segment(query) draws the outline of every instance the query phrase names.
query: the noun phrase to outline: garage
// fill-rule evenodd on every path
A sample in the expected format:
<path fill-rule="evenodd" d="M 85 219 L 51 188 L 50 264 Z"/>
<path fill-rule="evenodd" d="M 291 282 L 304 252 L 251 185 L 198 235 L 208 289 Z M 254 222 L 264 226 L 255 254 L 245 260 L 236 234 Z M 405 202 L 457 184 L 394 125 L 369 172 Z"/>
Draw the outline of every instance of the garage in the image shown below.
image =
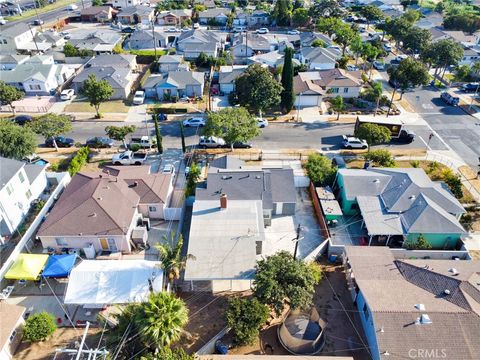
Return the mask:
<path fill-rule="evenodd" d="M 305 107 L 312 106 L 319 106 L 321 101 L 321 96 L 312 94 L 313 95 L 297 95 L 295 102 L 295 106 Z"/>

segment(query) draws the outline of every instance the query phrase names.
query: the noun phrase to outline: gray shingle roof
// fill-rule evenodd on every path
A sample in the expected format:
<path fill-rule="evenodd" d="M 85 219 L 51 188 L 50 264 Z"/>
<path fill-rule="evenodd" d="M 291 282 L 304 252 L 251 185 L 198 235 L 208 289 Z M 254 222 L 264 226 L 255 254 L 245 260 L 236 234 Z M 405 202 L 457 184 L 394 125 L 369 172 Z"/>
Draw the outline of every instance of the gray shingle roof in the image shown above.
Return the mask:
<path fill-rule="evenodd" d="M 172 71 L 167 74 L 156 81 L 158 77 L 151 77 L 155 79 L 150 82 L 148 80 L 143 87 L 150 87 L 155 85 L 160 86 L 163 84 L 169 84 L 174 86 L 180 89 L 185 89 L 187 85 L 199 85 L 203 84 L 204 80 L 204 72 L 176 71 Z"/>
<path fill-rule="evenodd" d="M 222 84 L 227 84 L 232 83 L 245 72 L 245 69 L 233 69 L 232 71 L 228 72 L 220 72 L 219 75 L 219 83 Z"/>
<path fill-rule="evenodd" d="M 225 155 L 227 156 L 222 156 L 217 158 L 210 162 L 209 167 L 209 171 L 216 171 L 216 169 L 214 168 L 225 169 L 240 169 L 244 165 L 244 161 L 233 156 L 231 156 Z"/>
<path fill-rule="evenodd" d="M 94 57 L 89 63 L 93 67 L 102 67 L 106 66 L 121 67 L 132 67 L 132 64 L 136 64 L 136 56 L 128 54 L 101 54 Z"/>
<path fill-rule="evenodd" d="M 0 156 L 0 186 L 2 189 L 18 171 L 25 165 L 23 162 L 13 159 L 7 158 Z"/>
<path fill-rule="evenodd" d="M 131 71 L 127 68 L 117 68 L 111 66 L 107 67 L 92 67 L 84 69 L 82 72 L 73 79 L 73 82 L 78 83 L 82 83 L 92 74 L 96 76 L 97 80 L 104 79 L 108 81 L 113 88 L 125 88 L 130 81 L 129 76 Z"/>
<path fill-rule="evenodd" d="M 30 32 L 29 28 L 26 22 L 19 22 L 21 23 L 17 23 L 14 25 L 7 26 L 7 27 L 3 26 L 1 30 L 1 35 L 4 37 L 15 37 L 19 35 L 23 34 L 27 32 Z"/>
<path fill-rule="evenodd" d="M 182 62 L 183 60 L 183 56 L 181 55 L 164 55 L 160 57 L 158 61 L 159 64 L 178 64 Z"/>
<path fill-rule="evenodd" d="M 219 16 L 222 15 L 228 16 L 231 12 L 231 9 L 227 8 L 213 8 L 211 9 L 207 9 L 199 13 L 199 18 L 214 18 Z"/>
<path fill-rule="evenodd" d="M 131 16 L 135 15 L 142 16 L 147 16 L 153 13 L 154 9 L 150 7 L 146 6 L 139 5 L 123 8 L 117 16 Z"/>
<path fill-rule="evenodd" d="M 30 164 L 26 164 L 25 167 L 25 171 L 30 184 L 32 184 L 43 171 L 46 167 L 45 165 Z"/>
<path fill-rule="evenodd" d="M 3 71 L 1 75 L 1 79 L 7 83 L 19 83 L 24 82 L 29 79 L 36 79 L 40 81 L 45 81 L 53 71 L 56 71 L 57 67 L 62 65 L 48 64 L 41 64 L 23 63 L 16 66 L 14 70 L 8 71 Z"/>

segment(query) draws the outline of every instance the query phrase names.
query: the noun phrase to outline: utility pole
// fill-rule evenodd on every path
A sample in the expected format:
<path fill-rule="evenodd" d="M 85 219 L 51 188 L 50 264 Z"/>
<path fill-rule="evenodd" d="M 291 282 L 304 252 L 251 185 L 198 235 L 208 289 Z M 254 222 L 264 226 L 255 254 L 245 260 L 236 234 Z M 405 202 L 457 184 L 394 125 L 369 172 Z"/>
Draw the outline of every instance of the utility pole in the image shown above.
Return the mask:
<path fill-rule="evenodd" d="M 298 224 L 296 232 L 296 238 L 294 239 L 295 243 L 294 253 L 293 257 L 295 261 L 297 257 L 298 246 L 300 239 L 301 224 Z"/>
<path fill-rule="evenodd" d="M 37 42 L 35 38 L 35 36 L 32 30 L 30 23 L 27 23 L 28 26 L 33 40 L 37 50 L 37 52 L 40 52 L 38 46 Z"/>
<path fill-rule="evenodd" d="M 78 349 L 56 349 L 55 358 L 58 353 L 67 353 L 72 355 L 76 354 L 75 360 L 79 360 L 82 359 L 82 355 L 88 355 L 88 359 L 96 359 L 100 355 L 104 360 L 109 353 L 106 349 L 100 350 L 99 348 L 88 350 L 89 349 L 84 350 L 85 342 L 88 331 L 90 324 L 91 323 L 87 321 L 80 345 Z"/>

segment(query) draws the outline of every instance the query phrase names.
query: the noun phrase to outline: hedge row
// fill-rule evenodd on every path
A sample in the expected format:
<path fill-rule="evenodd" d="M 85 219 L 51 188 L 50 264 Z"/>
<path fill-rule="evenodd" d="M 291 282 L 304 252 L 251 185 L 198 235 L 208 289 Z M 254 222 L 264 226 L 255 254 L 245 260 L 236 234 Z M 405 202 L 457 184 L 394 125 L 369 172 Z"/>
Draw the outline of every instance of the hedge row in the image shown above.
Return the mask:
<path fill-rule="evenodd" d="M 81 169 L 87 162 L 90 151 L 88 147 L 82 147 L 72 159 L 68 168 L 68 173 L 69 171 L 70 176 L 74 176 L 75 174 L 81 170 Z"/>

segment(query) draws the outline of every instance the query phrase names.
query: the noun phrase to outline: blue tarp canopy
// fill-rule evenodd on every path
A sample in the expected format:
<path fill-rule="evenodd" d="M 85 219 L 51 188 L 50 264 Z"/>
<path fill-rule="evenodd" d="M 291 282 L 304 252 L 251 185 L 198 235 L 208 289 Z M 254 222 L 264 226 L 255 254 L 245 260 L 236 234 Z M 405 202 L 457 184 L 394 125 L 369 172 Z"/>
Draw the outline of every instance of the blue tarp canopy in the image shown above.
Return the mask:
<path fill-rule="evenodd" d="M 50 256 L 42 274 L 43 277 L 57 278 L 68 277 L 71 271 L 75 264 L 76 258 L 76 254 L 65 254 L 63 255 L 52 255 Z"/>

